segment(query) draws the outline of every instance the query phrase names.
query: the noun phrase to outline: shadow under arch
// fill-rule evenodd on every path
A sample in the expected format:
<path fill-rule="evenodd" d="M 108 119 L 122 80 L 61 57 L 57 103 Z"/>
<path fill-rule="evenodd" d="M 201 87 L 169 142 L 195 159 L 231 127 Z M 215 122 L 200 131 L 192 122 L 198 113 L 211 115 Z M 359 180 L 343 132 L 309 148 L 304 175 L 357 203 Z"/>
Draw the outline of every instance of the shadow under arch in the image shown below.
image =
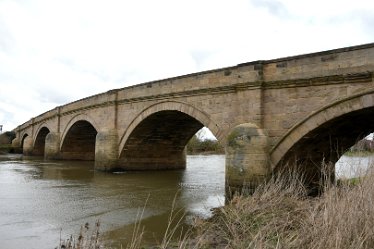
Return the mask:
<path fill-rule="evenodd" d="M 23 153 L 25 139 L 29 136 L 28 133 L 24 133 L 22 136 L 21 143 L 20 144 L 20 148 Z"/>
<path fill-rule="evenodd" d="M 38 156 L 44 156 L 45 147 L 45 143 L 47 135 L 50 133 L 50 129 L 45 124 L 40 125 L 36 133 L 36 136 L 34 140 L 33 147 L 33 155 Z"/>
<path fill-rule="evenodd" d="M 131 123 L 125 132 L 121 139 L 119 149 L 119 168 L 140 170 L 147 169 L 172 169 L 185 167 L 185 147 L 189 140 L 198 130 L 205 126 L 211 130 L 218 140 L 222 137 L 219 126 L 212 121 L 209 115 L 193 106 L 182 102 L 167 101 L 155 104 L 143 110 Z"/>
<path fill-rule="evenodd" d="M 314 112 L 297 124 L 286 133 L 272 149 L 270 152 L 271 161 L 273 170 L 277 170 L 288 165 L 293 165 L 299 168 L 304 168 L 312 178 L 316 179 L 321 177 L 321 167 L 330 165 L 332 171 L 336 162 L 344 152 L 345 152 L 358 141 L 374 131 L 374 89 L 369 90 L 337 101 Z"/>
<path fill-rule="evenodd" d="M 79 114 L 75 116 L 69 121 L 67 125 L 63 131 L 61 138 L 61 142 L 60 149 L 62 148 L 63 141 L 64 141 L 67 134 L 71 128 L 76 122 L 81 121 L 85 121 L 91 124 L 96 131 L 98 131 L 98 126 L 93 118 L 92 119 L 89 115 L 82 113 L 84 114 Z"/>
<path fill-rule="evenodd" d="M 84 114 L 80 114 L 71 119 L 65 130 L 61 140 L 60 151 L 61 158 L 67 160 L 95 160 L 95 154 L 96 136 L 98 132 L 93 120 L 88 116 Z"/>

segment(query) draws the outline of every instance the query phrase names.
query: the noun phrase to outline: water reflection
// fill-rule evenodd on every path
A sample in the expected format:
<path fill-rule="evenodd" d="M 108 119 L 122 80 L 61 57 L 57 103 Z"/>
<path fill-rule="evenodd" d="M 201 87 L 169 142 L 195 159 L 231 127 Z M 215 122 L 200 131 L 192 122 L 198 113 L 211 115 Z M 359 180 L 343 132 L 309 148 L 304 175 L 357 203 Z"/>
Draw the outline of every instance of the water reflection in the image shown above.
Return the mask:
<path fill-rule="evenodd" d="M 374 165 L 374 155 L 370 156 L 362 157 L 345 156 L 342 156 L 336 164 L 335 167 L 336 173 L 336 177 L 339 178 L 350 178 L 362 176 L 366 174 Z"/>
<path fill-rule="evenodd" d="M 224 192 L 224 156 L 196 156 L 188 157 L 187 170 L 142 172 L 127 172 L 119 174 L 112 174 L 94 171 L 93 162 L 46 161 L 39 159 L 12 156 L 8 157 L 2 156 L 0 160 L 0 233 L 3 240 L 2 248 L 22 248 L 26 244 L 31 248 L 53 248 L 59 243 L 60 229 L 62 229 L 62 237 L 78 233 L 80 226 L 88 222 L 93 225 L 100 218 L 105 239 L 114 243 L 125 243 L 132 234 L 133 225 L 141 208 L 145 206 L 142 218 L 147 231 L 146 238 L 150 241 L 160 240 L 168 218 L 174 197 L 177 196 L 176 209 L 187 213 L 187 218 L 192 215 L 208 216 L 211 208 L 222 204 Z"/>
<path fill-rule="evenodd" d="M 190 220 L 193 215 L 205 217 L 209 216 L 211 208 L 223 205 L 224 199 L 225 160 L 223 155 L 199 156 L 188 156 L 186 170 L 142 172 L 127 172 L 112 174 L 94 171 L 93 162 L 82 162 L 50 161 L 11 155 L 13 156 L 0 156 L 0 233 L 2 240 L 0 248 L 29 248 L 54 248 L 59 242 L 61 228 L 63 238 L 67 238 L 71 234 L 78 234 L 80 226 L 88 222 L 92 225 L 100 218 L 104 240 L 116 247 L 126 243 L 131 237 L 135 222 L 140 210 L 145 207 L 141 222 L 145 225 L 147 232 L 145 238 L 150 244 L 161 240 L 170 214 L 174 197 L 176 197 L 176 210 L 187 214 L 186 221 Z M 343 158 L 337 165 L 337 176 L 351 177 L 351 172 L 347 168 L 359 169 L 374 163 L 374 156 L 369 159 Z M 357 161 L 362 163 L 357 167 Z"/>

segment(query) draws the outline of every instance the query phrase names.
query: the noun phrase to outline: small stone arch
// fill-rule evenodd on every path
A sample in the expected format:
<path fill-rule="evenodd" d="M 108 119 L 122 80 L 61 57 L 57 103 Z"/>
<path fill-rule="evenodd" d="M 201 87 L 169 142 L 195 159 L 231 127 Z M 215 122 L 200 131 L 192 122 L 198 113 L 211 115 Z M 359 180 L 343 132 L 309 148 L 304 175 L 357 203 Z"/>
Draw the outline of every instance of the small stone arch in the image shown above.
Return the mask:
<path fill-rule="evenodd" d="M 21 136 L 20 143 L 20 147 L 23 151 L 24 143 L 25 139 L 30 136 L 27 134 L 29 133 L 23 133 Z"/>
<path fill-rule="evenodd" d="M 369 116 L 374 117 L 374 114 L 370 115 L 374 110 L 374 89 L 370 89 L 369 91 L 353 95 L 347 98 L 341 99 L 314 112 L 292 127 L 278 142 L 270 151 L 271 165 L 273 169 L 277 167 L 284 157 L 292 147 L 307 135 L 307 134 L 333 120 L 338 120 L 346 115 L 360 111 L 363 112 L 367 111 Z"/>
<path fill-rule="evenodd" d="M 37 131 L 33 140 L 33 144 L 32 149 L 33 147 L 33 155 L 40 156 L 44 156 L 46 139 L 47 135 L 49 134 L 51 130 L 45 124 L 40 125 Z"/>
<path fill-rule="evenodd" d="M 212 132 L 218 140 L 222 143 L 224 135 L 218 124 L 213 121 L 207 113 L 189 104 L 183 102 L 171 101 L 164 101 L 166 102 L 161 102 L 150 106 L 141 111 L 130 124 L 125 131 L 120 140 L 118 155 L 120 156 L 122 151 L 123 150 L 127 140 L 131 134 L 134 130 L 140 123 L 151 115 L 163 111 L 179 111 L 192 117 L 200 122 Z"/>
<path fill-rule="evenodd" d="M 47 128 L 49 131 L 50 133 L 51 131 L 51 129 L 49 125 L 48 126 L 46 122 L 45 122 L 41 124 L 40 124 L 37 129 L 35 133 L 35 137 L 33 139 L 33 146 L 35 146 L 35 143 L 38 136 L 40 132 L 43 128 Z"/>

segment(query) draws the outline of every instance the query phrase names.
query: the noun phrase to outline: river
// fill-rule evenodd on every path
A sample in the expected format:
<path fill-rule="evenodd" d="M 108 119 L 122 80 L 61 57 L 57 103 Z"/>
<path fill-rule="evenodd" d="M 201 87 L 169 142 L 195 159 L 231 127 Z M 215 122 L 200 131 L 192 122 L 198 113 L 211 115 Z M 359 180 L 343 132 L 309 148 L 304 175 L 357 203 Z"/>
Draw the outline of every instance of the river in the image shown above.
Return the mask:
<path fill-rule="evenodd" d="M 144 212 L 141 218 L 146 230 L 145 241 L 151 244 L 159 242 L 163 236 L 174 199 L 176 204 L 174 210 L 186 213 L 185 222 L 189 222 L 194 216 L 207 217 L 211 215 L 210 209 L 224 204 L 224 182 L 225 176 L 224 155 L 194 156 L 187 156 L 187 170 L 113 173 L 95 172 L 93 162 L 61 161 L 46 161 L 42 159 L 24 157 L 19 155 L 0 155 L 0 248 L 12 249 L 19 248 L 54 248 L 59 245 L 60 237 L 66 239 L 70 234 L 77 235 L 81 226 L 88 222 L 92 227 L 98 219 L 101 225 L 102 240 L 116 248 L 126 244 L 131 238 L 132 232 L 139 213 L 144 207 Z M 341 177 L 349 177 L 358 173 L 347 170 L 344 165 L 352 165 L 356 162 L 366 160 L 361 158 L 347 158 L 343 157 L 337 166 L 337 174 Z M 369 159 L 374 163 L 374 158 Z"/>
<path fill-rule="evenodd" d="M 145 206 L 142 218 L 142 222 L 148 232 L 145 237 L 146 241 L 154 243 L 162 238 L 171 209 L 174 198 L 176 197 L 176 206 L 175 210 L 185 212 L 187 220 L 194 216 L 209 217 L 211 208 L 223 205 L 224 201 L 224 182 L 225 172 L 223 155 L 201 156 L 188 156 L 186 170 L 116 173 L 112 174 L 94 171 L 93 162 L 61 161 L 46 161 L 39 159 L 8 155 L 0 157 L 0 248 L 8 249 L 19 248 L 54 248 L 59 245 L 60 237 L 66 238 L 71 234 L 78 234 L 81 226 L 88 222 L 92 227 L 96 221 L 100 219 L 103 240 L 116 246 L 121 243 L 125 244 L 131 237 L 134 223 L 140 210 Z"/>

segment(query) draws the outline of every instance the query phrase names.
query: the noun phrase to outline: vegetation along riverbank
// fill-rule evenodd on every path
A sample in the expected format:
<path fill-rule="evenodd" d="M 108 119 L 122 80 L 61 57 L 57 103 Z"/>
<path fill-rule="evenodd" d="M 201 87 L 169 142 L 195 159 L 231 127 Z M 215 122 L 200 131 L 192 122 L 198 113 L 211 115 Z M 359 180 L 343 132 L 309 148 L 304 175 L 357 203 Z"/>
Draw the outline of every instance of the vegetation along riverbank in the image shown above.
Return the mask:
<path fill-rule="evenodd" d="M 5 154 L 11 152 L 12 152 L 12 147 L 11 145 L 12 141 L 15 137 L 15 133 L 13 132 L 5 132 L 1 134 L 0 135 L 0 154 Z"/>
<path fill-rule="evenodd" d="M 190 140 L 187 145 L 187 153 L 191 155 L 202 154 L 223 154 L 225 153 L 224 148 L 217 140 L 208 139 L 204 139 L 196 135 L 194 135 Z"/>
<path fill-rule="evenodd" d="M 359 141 L 347 151 L 344 155 L 347 156 L 358 156 L 363 157 L 367 156 L 374 155 L 374 140 L 368 139 L 363 139 Z"/>
<path fill-rule="evenodd" d="M 296 248 L 314 248 L 318 249 L 345 248 L 359 249 L 374 248 L 374 187 L 374 175 L 369 172 L 366 176 L 352 181 L 341 181 L 337 184 L 325 185 L 323 193 L 320 197 L 309 197 L 302 183 L 302 176 L 290 171 L 274 177 L 267 183 L 257 189 L 253 195 L 248 197 L 242 196 L 235 196 L 230 203 L 223 207 L 215 209 L 213 217 L 207 220 L 196 219 L 191 226 L 190 230 L 180 237 L 172 242 L 170 240 L 173 228 L 169 227 L 165 234 L 165 239 L 160 245 L 148 247 L 142 244 L 142 235 L 144 231 L 140 223 L 134 230 L 133 241 L 127 245 L 123 245 L 123 248 Z M 86 236 L 87 241 L 97 241 L 98 233 L 94 232 L 92 236 Z M 107 248 L 99 243 L 94 247 L 58 247 L 61 248 Z"/>

